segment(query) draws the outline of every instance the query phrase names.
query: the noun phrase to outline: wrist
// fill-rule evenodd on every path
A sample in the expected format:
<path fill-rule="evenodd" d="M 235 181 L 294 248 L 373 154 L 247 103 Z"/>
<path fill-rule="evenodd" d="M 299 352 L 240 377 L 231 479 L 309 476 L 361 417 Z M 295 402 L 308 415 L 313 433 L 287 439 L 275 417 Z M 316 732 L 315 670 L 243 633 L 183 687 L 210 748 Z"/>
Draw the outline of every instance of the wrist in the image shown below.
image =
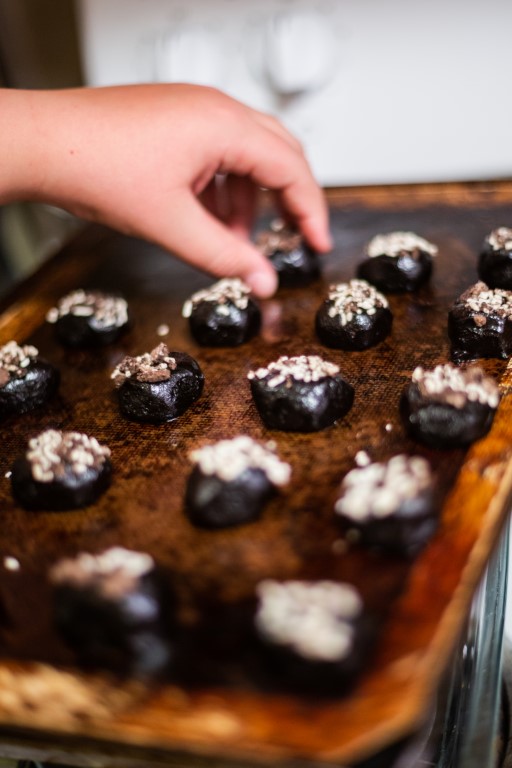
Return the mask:
<path fill-rule="evenodd" d="M 0 204 L 24 200 L 38 199 L 38 192 L 43 186 L 44 168 L 44 124 L 41 113 L 44 102 L 44 92 L 9 89 L 0 89 Z"/>

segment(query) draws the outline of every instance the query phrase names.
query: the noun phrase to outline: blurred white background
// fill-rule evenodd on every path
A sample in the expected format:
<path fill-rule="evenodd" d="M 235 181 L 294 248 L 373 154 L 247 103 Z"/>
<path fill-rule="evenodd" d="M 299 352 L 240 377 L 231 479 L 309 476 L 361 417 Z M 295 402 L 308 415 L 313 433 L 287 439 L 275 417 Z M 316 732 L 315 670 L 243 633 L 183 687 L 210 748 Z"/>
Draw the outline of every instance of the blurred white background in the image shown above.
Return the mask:
<path fill-rule="evenodd" d="M 87 82 L 97 84 L 149 81 L 185 81 L 214 85 L 257 108 L 276 114 L 302 139 L 318 179 L 325 185 L 360 184 L 502 178 L 512 176 L 512 144 L 510 137 L 512 102 L 508 97 L 510 72 L 510 31 L 512 27 L 512 2 L 506 0 L 293 0 L 77 0 L 83 65 Z"/>

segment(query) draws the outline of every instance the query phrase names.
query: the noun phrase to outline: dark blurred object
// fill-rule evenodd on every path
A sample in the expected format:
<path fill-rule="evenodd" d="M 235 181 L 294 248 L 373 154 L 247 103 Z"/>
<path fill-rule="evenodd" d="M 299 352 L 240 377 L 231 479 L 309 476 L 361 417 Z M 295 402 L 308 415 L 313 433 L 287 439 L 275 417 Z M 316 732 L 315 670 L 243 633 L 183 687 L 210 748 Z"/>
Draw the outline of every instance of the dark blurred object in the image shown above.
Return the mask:
<path fill-rule="evenodd" d="M 18 0 L 14 3 L 10 0 L 0 0 L 0 77 L 8 87 L 37 89 L 70 87 L 82 84 L 82 76 L 78 50 L 74 4 L 65 0 Z"/>
<path fill-rule="evenodd" d="M 78 49 L 74 3 L 65 0 L 0 0 L 0 87 L 37 89 L 74 87 L 83 84 Z M 69 233 L 76 228 L 76 221 L 65 213 L 49 206 L 30 204 L 13 204 L 0 209 L 0 296 L 6 293 L 15 281 L 34 270 L 46 256 L 58 249 Z"/>

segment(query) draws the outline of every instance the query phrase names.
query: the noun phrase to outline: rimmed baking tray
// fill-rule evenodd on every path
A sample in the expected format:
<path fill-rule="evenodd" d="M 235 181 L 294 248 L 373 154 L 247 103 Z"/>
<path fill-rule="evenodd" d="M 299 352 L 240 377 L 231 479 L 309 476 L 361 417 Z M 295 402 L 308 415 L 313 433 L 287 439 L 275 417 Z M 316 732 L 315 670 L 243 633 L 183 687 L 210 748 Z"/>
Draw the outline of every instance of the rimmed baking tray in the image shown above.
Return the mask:
<path fill-rule="evenodd" d="M 359 760 L 413 729 L 422 721 L 463 625 L 473 593 L 506 517 L 512 485 L 512 410 L 510 373 L 505 361 L 483 361 L 484 368 L 500 380 L 503 397 L 491 434 L 469 450 L 436 451 L 423 448 L 406 439 L 397 414 L 400 391 L 416 365 L 430 366 L 449 359 L 446 319 L 450 303 L 476 279 L 476 254 L 487 231 L 508 221 L 511 190 L 504 187 L 451 187 L 342 192 L 332 196 L 332 225 L 337 248 L 325 260 L 323 281 L 309 289 L 283 291 L 262 305 L 264 320 L 261 336 L 238 349 L 202 349 L 193 344 L 179 310 L 187 295 L 212 281 L 149 245 L 99 229 L 89 229 L 5 301 L 0 321 L 0 341 L 30 341 L 62 371 L 61 395 L 44 410 L 0 424 L 1 558 L 16 557 L 20 570 L 0 570 L 0 728 L 76 738 L 80 744 L 104 741 L 116 750 L 135 745 L 147 748 L 147 765 L 157 753 L 181 764 L 221 759 L 224 763 L 337 764 Z M 206 634 L 194 649 L 196 673 L 191 683 L 175 680 L 153 687 L 78 673 L 52 627 L 47 569 L 57 558 L 84 550 L 99 551 L 114 544 L 150 552 L 166 570 L 179 599 L 181 620 L 192 626 L 202 612 L 220 608 L 217 633 L 233 646 L 233 659 L 219 661 Z M 354 582 L 377 613 L 386 615 L 374 654 L 357 688 L 347 697 L 336 700 L 313 699 L 270 689 L 245 671 L 228 625 L 222 626 L 223 608 L 244 599 L 263 578 L 332 578 Z M 377 460 L 403 451 L 428 457 L 445 497 L 440 529 L 424 552 L 413 563 L 353 549 L 346 551 L 332 513 L 337 486 L 361 449 Z M 324 349 L 314 336 L 313 318 L 330 282 L 351 278 L 365 242 L 375 234 L 398 229 L 415 231 L 440 245 L 431 285 L 414 295 L 389 297 L 395 323 L 390 339 L 366 353 L 348 353 Z M 183 492 L 190 465 L 188 454 L 197 445 L 241 433 L 276 441 L 279 454 L 293 465 L 291 490 L 271 503 L 258 523 L 226 531 L 197 531 L 182 513 Z M 70 513 L 27 513 L 13 503 L 6 474 L 28 437 L 49 426 L 89 432 L 111 447 L 116 476 L 109 492 L 92 508 Z M 265 431 L 251 402 L 246 372 L 284 354 L 319 354 L 336 362 L 356 390 L 355 406 L 345 419 L 321 433 L 302 436 Z M 183 418 L 159 427 L 131 424 L 118 416 L 109 372 L 124 355 L 148 351 L 162 341 L 197 358 L 207 379 L 202 398 Z M 128 298 L 134 319 L 133 330 L 118 343 L 100 352 L 66 351 L 59 346 L 43 316 L 62 294 L 79 286 L 119 290 Z M 169 335 L 157 335 L 162 323 L 169 326 Z"/>

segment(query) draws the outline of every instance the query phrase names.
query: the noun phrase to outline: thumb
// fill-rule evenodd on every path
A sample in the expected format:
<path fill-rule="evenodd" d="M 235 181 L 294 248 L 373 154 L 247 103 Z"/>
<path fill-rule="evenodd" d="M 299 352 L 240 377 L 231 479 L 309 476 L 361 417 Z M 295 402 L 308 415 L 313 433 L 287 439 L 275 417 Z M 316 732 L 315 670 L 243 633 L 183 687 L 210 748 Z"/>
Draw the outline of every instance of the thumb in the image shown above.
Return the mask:
<path fill-rule="evenodd" d="M 238 237 L 206 210 L 192 194 L 185 194 L 174 200 L 172 216 L 165 216 L 165 224 L 156 232 L 153 219 L 153 231 L 150 236 L 161 245 L 174 253 L 185 261 L 218 277 L 228 277 L 237 276 L 244 280 L 258 297 L 265 298 L 273 295 L 277 287 L 277 275 L 267 258 L 254 246 Z"/>

